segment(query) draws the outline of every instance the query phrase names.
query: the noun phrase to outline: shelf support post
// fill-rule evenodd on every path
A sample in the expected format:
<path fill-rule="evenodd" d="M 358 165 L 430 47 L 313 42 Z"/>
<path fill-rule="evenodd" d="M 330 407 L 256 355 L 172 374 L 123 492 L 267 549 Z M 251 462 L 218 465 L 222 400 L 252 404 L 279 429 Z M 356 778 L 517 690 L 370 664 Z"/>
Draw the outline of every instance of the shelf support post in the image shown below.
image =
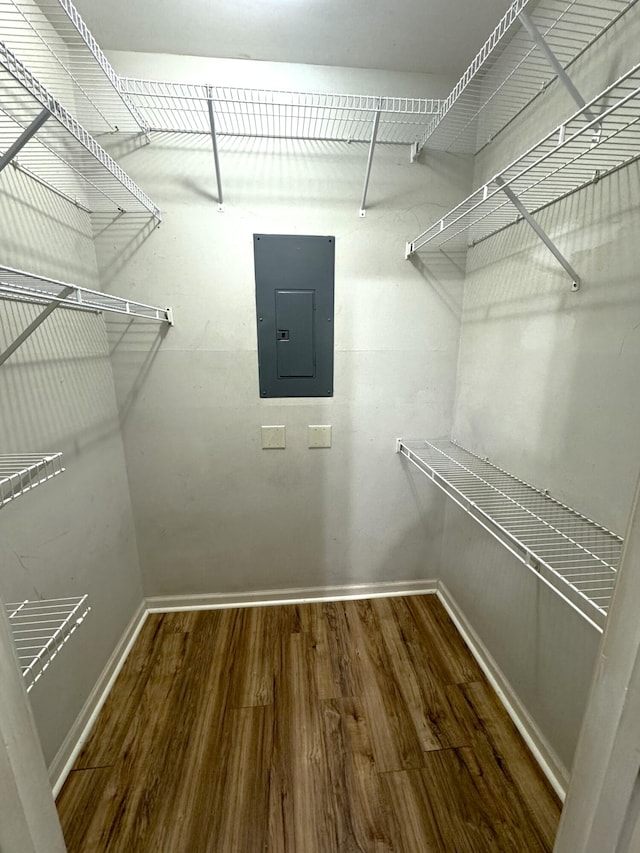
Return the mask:
<path fill-rule="evenodd" d="M 380 101 L 374 116 L 368 156 L 367 166 L 360 209 L 359 214 L 363 218 L 366 214 L 365 210 L 367 194 L 377 136 L 381 113 L 380 105 Z"/>
<path fill-rule="evenodd" d="M 217 185 L 218 197 L 218 211 L 224 211 L 224 204 L 218 150 L 215 117 L 213 106 L 212 87 L 207 87 L 207 103 L 213 152 Z"/>
<path fill-rule="evenodd" d="M 558 261 L 568 274 L 572 281 L 572 290 L 577 291 L 580 286 L 581 280 L 578 274 L 565 258 L 551 239 L 516 195 L 499 175 L 494 180 L 545 245 Z"/>
<path fill-rule="evenodd" d="M 51 302 L 24 330 L 3 353 L 0 354 L 0 367 L 47 318 L 60 304 L 59 300 L 63 300 L 73 292 L 74 287 L 66 287 L 60 293 L 58 300 Z"/>
<path fill-rule="evenodd" d="M 0 173 L 7 166 L 37 132 L 52 114 L 45 107 L 40 113 L 24 131 L 19 137 L 0 158 Z"/>
<path fill-rule="evenodd" d="M 523 9 L 518 16 L 529 36 L 534 43 L 542 52 L 545 56 L 549 64 L 576 104 L 581 108 L 586 107 L 586 102 L 573 82 L 559 61 L 544 37 L 535 24 L 526 12 Z M 598 118 L 589 110 L 585 110 L 585 115 L 590 122 Z"/>

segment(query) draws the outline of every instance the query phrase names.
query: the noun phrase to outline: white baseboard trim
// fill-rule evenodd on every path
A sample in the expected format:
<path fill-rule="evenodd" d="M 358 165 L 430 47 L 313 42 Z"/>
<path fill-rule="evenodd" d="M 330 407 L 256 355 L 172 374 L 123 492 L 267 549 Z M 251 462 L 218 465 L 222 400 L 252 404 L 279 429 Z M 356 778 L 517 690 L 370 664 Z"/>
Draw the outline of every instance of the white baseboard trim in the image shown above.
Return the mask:
<path fill-rule="evenodd" d="M 54 798 L 58 795 L 78 755 L 84 744 L 99 713 L 102 708 L 115 681 L 146 619 L 148 612 L 144 600 L 139 606 L 109 659 L 80 713 L 51 764 L 49 768 L 49 777 L 51 781 Z"/>
<path fill-rule="evenodd" d="M 146 601 L 149 612 L 170 612 L 187 610 L 214 609 L 236 607 L 249 607 L 299 603 L 307 603 L 328 600 L 352 600 L 369 598 L 436 593 L 438 588 L 438 580 L 407 580 L 401 581 L 284 589 L 266 590 L 259 590 L 243 593 L 218 593 L 195 595 L 168 595 L 147 597 Z"/>
<path fill-rule="evenodd" d="M 560 798 L 564 802 L 569 780 L 569 773 L 546 740 L 520 700 L 513 688 L 478 635 L 472 627 L 443 583 L 438 584 L 438 596 L 488 680 L 498 695 L 506 710 L 552 786 Z"/>

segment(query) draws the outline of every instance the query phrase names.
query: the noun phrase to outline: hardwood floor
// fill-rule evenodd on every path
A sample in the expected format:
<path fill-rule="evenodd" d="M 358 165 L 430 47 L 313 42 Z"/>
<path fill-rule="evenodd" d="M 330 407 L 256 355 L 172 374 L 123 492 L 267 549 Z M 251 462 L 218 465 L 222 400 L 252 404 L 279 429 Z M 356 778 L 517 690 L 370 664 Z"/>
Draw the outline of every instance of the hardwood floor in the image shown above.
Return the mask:
<path fill-rule="evenodd" d="M 558 801 L 435 595 L 370 600 L 150 615 L 57 801 L 69 852 L 126 851 L 164 853 L 334 853 L 432 853 L 535 853 L 552 850 L 560 809 Z"/>

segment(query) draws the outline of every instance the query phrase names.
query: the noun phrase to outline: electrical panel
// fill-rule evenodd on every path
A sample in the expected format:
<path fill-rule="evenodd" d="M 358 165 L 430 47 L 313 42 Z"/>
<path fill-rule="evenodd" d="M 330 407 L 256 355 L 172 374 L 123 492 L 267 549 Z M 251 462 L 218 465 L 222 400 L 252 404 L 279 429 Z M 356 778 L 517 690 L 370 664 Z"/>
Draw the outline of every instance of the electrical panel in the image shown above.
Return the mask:
<path fill-rule="evenodd" d="M 254 241 L 259 377 L 260 397 L 284 397 L 333 396 L 334 293 L 335 241 L 334 236 L 255 234 Z"/>

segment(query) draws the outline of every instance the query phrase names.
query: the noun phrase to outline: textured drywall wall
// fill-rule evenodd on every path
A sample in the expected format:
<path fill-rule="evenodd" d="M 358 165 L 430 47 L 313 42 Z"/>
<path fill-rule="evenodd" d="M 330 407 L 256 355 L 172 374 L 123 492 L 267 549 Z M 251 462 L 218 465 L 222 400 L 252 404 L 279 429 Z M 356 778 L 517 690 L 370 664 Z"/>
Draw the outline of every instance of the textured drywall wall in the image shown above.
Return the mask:
<path fill-rule="evenodd" d="M 0 596 L 5 602 L 89 594 L 93 610 L 29 694 L 47 762 L 51 763 L 143 596 L 105 323 L 100 315 L 57 310 L 0 369 L 0 453 L 62 451 L 66 472 L 0 508 Z M 89 286 L 97 286 L 96 263 L 91 230 L 86 214 L 8 166 L 0 177 L 0 243 L 2 264 Z M 4 350 L 42 309 L 3 300 L 0 304 L 0 352 Z M 119 323 L 111 331 L 126 332 Z"/>
<path fill-rule="evenodd" d="M 450 428 L 458 337 L 461 273 L 449 263 L 430 281 L 404 255 L 404 243 L 430 217 L 468 188 L 469 164 L 462 158 L 441 156 L 427 164 L 410 164 L 408 146 L 377 147 L 366 219 L 357 216 L 368 151 L 363 144 L 221 139 L 220 154 L 226 211 L 217 212 L 210 139 L 157 134 L 148 146 L 115 146 L 114 153 L 161 207 L 165 218 L 159 229 L 122 251 L 116 224 L 97 237 L 102 285 L 120 293 L 175 308 L 175 324 L 158 347 L 119 345 L 113 359 L 146 594 L 226 592 L 437 577 L 443 506 L 441 499 L 405 469 L 393 451 L 397 435 L 447 434 Z M 259 399 L 252 236 L 262 232 L 331 235 L 336 236 L 335 395 L 329 399 Z M 180 57 L 111 56 L 119 72 L 178 78 L 193 72 L 191 62 Z M 300 89 L 338 87 L 335 68 L 324 86 L 318 70 L 296 68 L 286 76 L 286 84 Z M 260 448 L 260 426 L 283 423 L 287 429 L 287 449 L 267 452 Z M 307 425 L 332 424 L 333 448 L 313 451 L 307 448 Z M 200 80 L 213 74 L 218 65 L 199 61 Z M 342 91 L 354 90 L 352 72 L 344 71 Z M 402 91 L 402 81 L 391 74 L 386 90 Z M 254 85 L 274 84 L 274 80 L 257 77 Z"/>
<path fill-rule="evenodd" d="M 520 222 L 468 251 L 458 376 L 454 435 L 460 443 L 553 495 L 620 534 L 624 533 L 640 464 L 640 399 L 637 392 L 637 372 L 640 361 L 639 215 L 640 171 L 637 162 L 539 213 L 538 219 L 583 278 L 581 290 L 572 294 L 568 276 L 524 222 Z M 484 532 L 453 506 L 448 508 L 442 578 L 566 766 L 570 767 L 600 637 L 488 538 Z M 539 98 L 536 104 L 476 159 L 475 185 L 493 174 L 574 108 L 566 94 L 554 87 Z M 636 7 L 574 66 L 572 74 L 588 99 L 619 77 L 632 64 L 640 18 Z"/>

